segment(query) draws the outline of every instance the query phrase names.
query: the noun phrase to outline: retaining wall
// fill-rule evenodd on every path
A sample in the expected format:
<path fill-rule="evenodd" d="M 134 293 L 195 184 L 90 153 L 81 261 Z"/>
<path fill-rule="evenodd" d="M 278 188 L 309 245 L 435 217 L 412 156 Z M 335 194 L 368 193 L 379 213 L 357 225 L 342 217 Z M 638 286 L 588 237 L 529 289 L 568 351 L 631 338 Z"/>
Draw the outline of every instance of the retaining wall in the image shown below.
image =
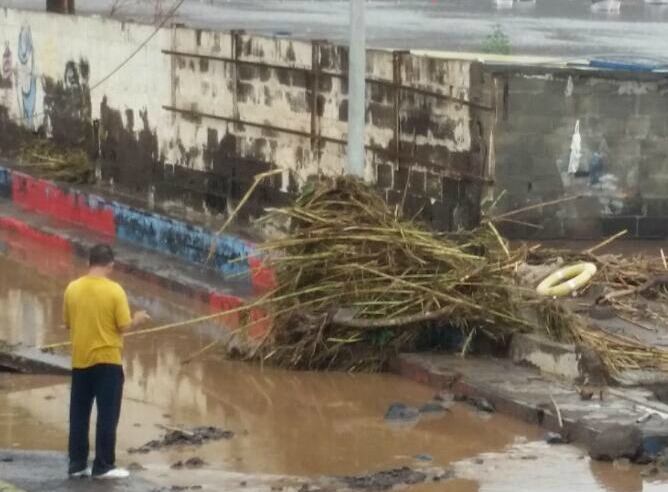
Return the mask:
<path fill-rule="evenodd" d="M 0 166 L 0 196 L 7 199 L 24 209 L 91 230 L 112 240 L 116 239 L 162 253 L 173 255 L 188 262 L 209 267 L 221 273 L 223 277 L 237 281 L 248 280 L 259 292 L 273 285 L 273 274 L 263 266 L 261 257 L 254 253 L 255 244 L 228 234 L 217 236 L 206 229 L 171 218 L 136 208 L 75 189 L 37 178 Z M 212 242 L 216 247 L 211 260 L 207 261 Z M 12 218 L 1 218 L 8 221 Z"/>

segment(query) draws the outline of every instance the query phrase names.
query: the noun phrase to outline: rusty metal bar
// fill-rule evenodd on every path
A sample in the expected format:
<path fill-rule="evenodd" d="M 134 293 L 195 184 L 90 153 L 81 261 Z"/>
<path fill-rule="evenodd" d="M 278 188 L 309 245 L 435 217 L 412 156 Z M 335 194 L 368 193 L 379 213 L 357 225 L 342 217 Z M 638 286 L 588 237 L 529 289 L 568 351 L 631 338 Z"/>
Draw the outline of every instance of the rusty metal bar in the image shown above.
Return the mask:
<path fill-rule="evenodd" d="M 400 141 L 401 139 L 400 116 L 401 89 L 400 91 L 401 83 L 402 55 L 406 53 L 406 51 L 393 51 L 393 78 L 394 88 L 393 92 L 394 114 L 394 144 L 395 148 L 397 171 L 400 163 L 400 159 L 399 157 L 401 149 Z"/>
<path fill-rule="evenodd" d="M 233 89 L 232 93 L 233 101 L 233 114 L 235 118 L 239 119 L 238 100 L 238 55 L 241 49 L 241 34 L 237 31 L 233 31 L 231 34 L 231 54 L 233 58 L 231 59 L 232 67 L 232 75 Z"/>
<path fill-rule="evenodd" d="M 320 121 L 318 109 L 318 101 L 320 78 L 320 43 L 317 41 L 312 41 L 311 83 L 312 90 L 311 99 L 311 149 L 316 151 L 317 157 L 319 161 L 321 156 L 320 141 Z"/>
<path fill-rule="evenodd" d="M 239 65 L 245 65 L 282 70 L 295 71 L 310 74 L 312 68 L 272 64 L 254 61 L 237 59 L 228 57 L 217 56 L 183 52 L 171 50 L 162 50 L 162 53 L 173 56 L 180 56 L 213 60 Z M 426 89 L 410 86 L 400 85 L 398 90 L 412 92 L 429 97 L 450 101 L 454 103 L 472 107 L 484 111 L 493 111 L 494 108 L 470 101 L 454 97 L 449 95 Z M 394 81 L 370 78 L 366 77 L 366 83 L 384 85 L 394 86 Z M 319 76 L 327 76 L 342 79 L 347 79 L 347 74 L 343 74 L 329 71 L 321 70 Z"/>
<path fill-rule="evenodd" d="M 455 179 L 465 179 L 492 184 L 493 180 L 483 177 L 466 173 L 456 172 L 446 169 L 440 164 L 430 161 L 426 161 L 404 153 L 397 155 L 393 152 L 377 146 L 366 145 L 364 149 L 387 156 L 390 158 L 417 164 L 437 171 L 445 177 L 451 177 Z M 164 110 L 186 115 L 192 117 L 203 117 L 231 123 L 238 125 L 245 125 L 257 128 L 298 136 L 305 138 L 311 138 L 311 133 L 267 124 L 240 120 L 240 119 L 174 107 L 172 106 L 163 106 Z M 345 140 L 321 135 L 319 137 L 320 141 L 336 144 L 344 146 L 348 144 Z"/>

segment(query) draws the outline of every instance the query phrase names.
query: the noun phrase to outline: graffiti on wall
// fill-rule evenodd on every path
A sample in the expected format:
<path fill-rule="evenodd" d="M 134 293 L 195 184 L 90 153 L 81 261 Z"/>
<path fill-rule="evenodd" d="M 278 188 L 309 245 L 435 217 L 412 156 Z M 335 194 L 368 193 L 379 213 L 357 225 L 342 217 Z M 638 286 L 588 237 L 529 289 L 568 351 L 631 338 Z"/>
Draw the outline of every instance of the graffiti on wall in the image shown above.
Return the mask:
<path fill-rule="evenodd" d="M 46 133 L 59 142 L 76 145 L 88 143 L 92 140 L 91 127 L 91 120 L 92 110 L 89 84 L 90 68 L 87 60 L 81 58 L 79 61 L 69 60 L 64 67 L 62 79 L 56 80 L 49 77 L 42 77 L 44 96 L 43 100 L 44 112 L 44 125 Z"/>
<path fill-rule="evenodd" d="M 609 147 L 605 136 L 593 134 L 582 127 L 579 119 L 575 123 L 574 132 L 571 139 L 567 170 L 561 170 L 562 182 L 566 194 L 595 197 L 597 198 L 600 206 L 600 213 L 604 215 L 617 215 L 624 212 L 625 203 L 628 193 L 621 185 L 619 178 L 612 170 Z"/>
<path fill-rule="evenodd" d="M 37 96 L 37 77 L 35 71 L 35 60 L 33 40 L 30 25 L 22 26 L 19 34 L 17 56 L 18 56 L 17 77 L 17 93 L 19 109 L 22 123 L 29 128 L 33 128 Z"/>
<path fill-rule="evenodd" d="M 8 43 L 6 42 L 3 52 L 2 59 L 2 64 L 0 68 L 0 89 L 12 88 L 13 57 L 11 50 Z"/>

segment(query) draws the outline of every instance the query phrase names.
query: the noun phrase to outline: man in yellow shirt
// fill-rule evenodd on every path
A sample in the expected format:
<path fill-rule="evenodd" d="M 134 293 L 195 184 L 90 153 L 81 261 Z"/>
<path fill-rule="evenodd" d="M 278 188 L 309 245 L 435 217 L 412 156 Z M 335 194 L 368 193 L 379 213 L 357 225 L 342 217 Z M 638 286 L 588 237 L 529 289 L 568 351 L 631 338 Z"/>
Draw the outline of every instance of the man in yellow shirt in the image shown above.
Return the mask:
<path fill-rule="evenodd" d="M 69 328 L 72 345 L 72 378 L 70 408 L 69 460 L 69 476 L 76 477 L 92 476 L 96 478 L 124 478 L 130 475 L 127 470 L 115 467 L 116 430 L 120 414 L 124 377 L 121 354 L 123 344 L 122 333 L 133 328 L 150 319 L 146 311 L 138 311 L 131 317 L 126 293 L 120 285 L 109 279 L 114 267 L 114 255 L 110 246 L 102 244 L 93 247 L 89 254 L 89 270 L 87 274 L 69 284 L 65 291 L 63 312 L 65 325 Z M 89 440 L 88 441 L 90 419 L 93 401 L 96 402 L 98 415 L 96 429 L 96 454 L 92 469 L 88 468 Z"/>

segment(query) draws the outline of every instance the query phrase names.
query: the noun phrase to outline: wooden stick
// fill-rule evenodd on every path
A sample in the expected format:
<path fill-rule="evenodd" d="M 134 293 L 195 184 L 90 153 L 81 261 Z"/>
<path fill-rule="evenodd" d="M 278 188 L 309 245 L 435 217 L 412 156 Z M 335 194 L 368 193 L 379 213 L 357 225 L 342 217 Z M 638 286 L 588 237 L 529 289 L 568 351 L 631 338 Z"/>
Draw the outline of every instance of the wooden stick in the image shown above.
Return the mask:
<path fill-rule="evenodd" d="M 170 432 L 180 432 L 192 438 L 195 434 L 192 432 L 178 427 L 170 426 L 162 424 L 155 424 L 156 427 Z"/>
<path fill-rule="evenodd" d="M 582 198 L 582 195 L 576 195 L 572 196 L 566 197 L 560 199 L 544 202 L 525 207 L 508 212 L 491 218 L 490 220 L 496 221 L 500 219 L 505 218 L 528 211 L 544 207 L 558 204 Z"/>
<path fill-rule="evenodd" d="M 209 254 L 206 261 L 209 262 L 215 253 L 217 236 L 223 233 L 236 216 L 242 207 L 243 207 L 262 180 L 268 177 L 284 172 L 286 170 L 280 169 L 274 169 L 274 170 L 258 174 L 254 178 L 253 183 L 241 200 L 237 206 L 233 211 L 219 230 L 217 231 L 212 239 L 210 247 Z"/>
<path fill-rule="evenodd" d="M 555 409 L 558 421 L 560 428 L 563 428 L 563 421 L 561 412 L 559 407 L 556 401 L 552 395 L 553 394 L 550 394 L 550 398 L 553 405 Z"/>
<path fill-rule="evenodd" d="M 499 218 L 501 219 L 494 219 L 498 222 L 503 222 L 512 223 L 529 227 L 536 229 L 544 229 L 544 227 L 543 226 L 524 221 L 517 220 L 511 219 Z"/>
<path fill-rule="evenodd" d="M 260 305 L 265 300 L 266 296 L 264 296 L 257 301 L 251 304 L 242 305 L 225 311 L 199 317 L 184 321 L 172 323 L 146 329 L 133 331 L 127 333 L 123 333 L 123 337 L 128 337 L 160 332 L 168 329 L 186 326 L 217 318 L 223 316 L 247 310 L 256 305 Z M 39 349 L 43 351 L 69 346 L 71 345 L 71 341 L 66 341 L 62 342 L 40 346 Z"/>
<path fill-rule="evenodd" d="M 594 246 L 586 250 L 582 251 L 583 254 L 591 254 L 595 251 L 611 243 L 615 240 L 624 235 L 627 234 L 628 230 L 624 229 Z"/>
<path fill-rule="evenodd" d="M 491 221 L 488 221 L 487 224 L 490 228 L 494 234 L 499 243 L 503 249 L 508 259 L 509 258 L 511 257 L 510 252 L 505 242 L 498 231 L 494 225 Z"/>
<path fill-rule="evenodd" d="M 184 365 L 189 363 L 193 360 L 212 348 L 220 342 L 220 340 L 214 340 L 201 349 L 190 355 L 182 360 L 180 363 Z"/>
<path fill-rule="evenodd" d="M 668 263 L 665 256 L 663 248 L 660 248 L 660 252 L 662 260 L 664 267 L 664 269 L 668 270 Z"/>
<path fill-rule="evenodd" d="M 617 313 L 616 315 L 617 317 L 634 325 L 649 331 L 653 331 L 656 332 L 658 328 L 652 327 L 650 327 L 640 323 L 639 322 L 627 317 L 621 315 Z"/>

